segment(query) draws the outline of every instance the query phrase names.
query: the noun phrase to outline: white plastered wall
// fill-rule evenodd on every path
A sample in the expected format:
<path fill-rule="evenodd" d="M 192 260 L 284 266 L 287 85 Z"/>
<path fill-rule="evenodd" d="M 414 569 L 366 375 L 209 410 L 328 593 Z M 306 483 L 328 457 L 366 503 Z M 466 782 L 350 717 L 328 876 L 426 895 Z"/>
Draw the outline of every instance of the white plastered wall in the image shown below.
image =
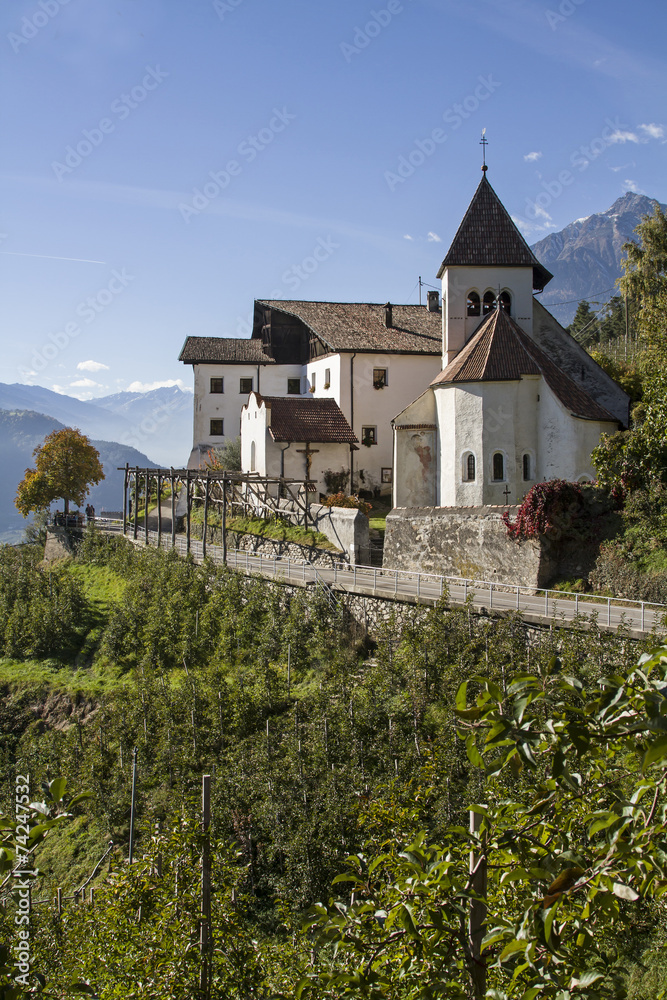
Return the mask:
<path fill-rule="evenodd" d="M 393 507 L 432 506 L 437 502 L 438 469 L 439 465 L 435 396 L 433 389 L 429 389 L 403 410 L 394 420 L 394 467 L 399 473 L 394 477 L 393 492 Z"/>
<path fill-rule="evenodd" d="M 510 315 L 528 335 L 532 335 L 533 317 L 533 267 L 488 267 L 457 266 L 446 268 L 442 278 L 443 314 L 443 368 L 451 361 L 467 342 L 483 320 L 484 316 L 466 317 L 466 302 L 468 294 L 474 288 L 482 301 L 485 291 L 490 290 L 497 294 L 499 286 L 501 291 L 508 291 L 511 297 Z"/>

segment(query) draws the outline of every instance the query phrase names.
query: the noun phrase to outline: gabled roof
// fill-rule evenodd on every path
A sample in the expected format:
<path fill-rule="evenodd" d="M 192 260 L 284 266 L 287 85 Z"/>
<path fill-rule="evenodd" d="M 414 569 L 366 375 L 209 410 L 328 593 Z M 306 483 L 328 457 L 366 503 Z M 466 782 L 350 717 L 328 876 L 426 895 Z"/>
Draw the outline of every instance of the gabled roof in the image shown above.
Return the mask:
<path fill-rule="evenodd" d="M 526 375 L 541 375 L 564 407 L 575 416 L 586 419 L 618 423 L 617 419 L 583 390 L 545 354 L 504 310 L 496 310 L 486 318 L 468 343 L 431 384 L 437 385 L 483 381 L 496 381 L 517 380 Z"/>
<path fill-rule="evenodd" d="M 538 260 L 526 242 L 490 184 L 485 172 L 437 275 L 440 279 L 446 267 L 459 265 L 478 266 L 533 266 L 533 288 L 542 290 L 553 276 Z"/>
<path fill-rule="evenodd" d="M 385 326 L 385 305 L 374 303 L 317 302 L 286 300 L 256 300 L 258 304 L 297 318 L 332 352 L 383 352 L 440 355 L 442 348 L 441 311 L 430 312 L 426 306 L 412 305 L 392 305 L 391 327 Z"/>
<path fill-rule="evenodd" d="M 267 397 L 256 394 L 258 403 L 264 402 L 271 411 L 270 433 L 275 441 L 285 442 L 342 443 L 354 444 L 358 441 L 341 410 L 333 399 L 301 397 Z"/>
<path fill-rule="evenodd" d="M 179 360 L 188 364 L 205 363 L 274 364 L 274 360 L 262 350 L 261 341 L 245 338 L 225 338 L 188 336 L 179 355 Z"/>

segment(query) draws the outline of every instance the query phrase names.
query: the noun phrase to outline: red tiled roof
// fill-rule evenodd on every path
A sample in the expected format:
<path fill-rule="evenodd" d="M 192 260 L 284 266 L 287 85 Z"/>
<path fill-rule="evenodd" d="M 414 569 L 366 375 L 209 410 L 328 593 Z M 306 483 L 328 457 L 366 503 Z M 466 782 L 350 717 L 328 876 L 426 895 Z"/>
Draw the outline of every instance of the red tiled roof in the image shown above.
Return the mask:
<path fill-rule="evenodd" d="M 430 312 L 426 306 L 392 304 L 392 326 L 385 326 L 385 304 L 371 303 L 317 302 L 286 300 L 256 300 L 259 304 L 298 318 L 333 352 L 338 351 L 383 352 L 439 355 L 442 349 L 442 317 L 440 311 Z"/>
<path fill-rule="evenodd" d="M 295 397 L 259 397 L 271 411 L 270 433 L 275 441 L 290 441 L 320 443 L 356 443 L 357 439 L 343 413 L 334 400 L 321 398 Z"/>
<path fill-rule="evenodd" d="M 554 277 L 538 260 L 526 242 L 484 174 L 437 275 L 441 278 L 446 267 L 459 265 L 480 266 L 533 266 L 533 287 L 540 290 Z"/>
<path fill-rule="evenodd" d="M 574 415 L 580 418 L 618 423 L 617 419 L 582 389 L 546 355 L 504 310 L 496 310 L 486 318 L 468 343 L 431 384 L 435 385 L 467 382 L 517 380 L 526 375 L 541 375 L 565 408 Z"/>
<path fill-rule="evenodd" d="M 245 338 L 225 338 L 188 336 L 179 355 L 179 360 L 187 364 L 206 363 L 219 363 L 274 364 L 274 359 L 263 352 L 261 342 L 255 339 Z"/>

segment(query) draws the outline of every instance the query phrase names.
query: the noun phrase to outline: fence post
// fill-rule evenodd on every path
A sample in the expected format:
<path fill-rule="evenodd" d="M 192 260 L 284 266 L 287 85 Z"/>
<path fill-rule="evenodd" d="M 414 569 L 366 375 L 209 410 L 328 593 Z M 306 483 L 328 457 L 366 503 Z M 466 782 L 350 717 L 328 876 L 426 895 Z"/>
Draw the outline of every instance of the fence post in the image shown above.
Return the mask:
<path fill-rule="evenodd" d="M 468 580 L 464 578 L 464 603 L 467 602 L 467 596 Z"/>
<path fill-rule="evenodd" d="M 641 607 L 641 630 L 644 631 L 645 629 L 645 606 L 644 602 L 642 602 Z"/>
<path fill-rule="evenodd" d="M 204 835 L 204 841 L 202 853 L 202 876 L 200 942 L 200 991 L 202 1000 L 209 1000 L 210 996 L 211 972 L 211 947 L 212 943 L 211 932 L 211 871 L 209 834 L 210 830 L 210 787 L 211 777 L 208 773 L 202 776 L 202 831 Z"/>
<path fill-rule="evenodd" d="M 493 605 L 493 584 L 494 583 L 490 582 L 489 589 L 489 609 L 492 609 Z"/>
<path fill-rule="evenodd" d="M 545 590 L 545 617 L 548 617 L 548 590 Z"/>
<path fill-rule="evenodd" d="M 607 620 L 607 624 L 609 627 L 611 623 L 610 619 L 611 605 L 611 600 L 612 599 L 608 598 L 608 609 Z"/>
<path fill-rule="evenodd" d="M 578 597 L 579 597 L 578 593 L 575 593 L 575 615 L 578 615 Z"/>
<path fill-rule="evenodd" d="M 420 596 L 420 579 L 421 575 L 419 572 L 417 575 L 417 598 L 421 597 Z"/>
<path fill-rule="evenodd" d="M 128 862 L 131 866 L 133 859 L 134 833 L 135 810 L 136 790 L 137 766 L 137 748 L 133 748 L 133 765 L 132 788 L 131 807 L 130 828 L 129 841 Z"/>
<path fill-rule="evenodd" d="M 57 903 L 57 910 L 59 917 L 62 913 L 62 888 L 58 886 L 56 899 Z"/>

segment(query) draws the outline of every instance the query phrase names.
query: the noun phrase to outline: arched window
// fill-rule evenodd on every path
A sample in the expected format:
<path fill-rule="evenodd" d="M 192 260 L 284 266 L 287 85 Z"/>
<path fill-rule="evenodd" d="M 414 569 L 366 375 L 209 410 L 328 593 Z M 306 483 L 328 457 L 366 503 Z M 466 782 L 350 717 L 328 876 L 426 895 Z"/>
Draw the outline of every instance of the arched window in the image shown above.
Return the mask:
<path fill-rule="evenodd" d="M 475 317 L 480 315 L 480 299 L 479 295 L 476 291 L 472 291 L 468 294 L 467 301 L 467 316 Z"/>
<path fill-rule="evenodd" d="M 496 452 L 493 456 L 493 481 L 503 481 L 505 477 L 504 466 L 504 457 L 502 453 Z"/>
<path fill-rule="evenodd" d="M 523 454 L 523 481 L 529 481 L 532 479 L 531 472 L 531 458 L 529 454 Z"/>
<path fill-rule="evenodd" d="M 463 481 L 468 482 L 474 482 L 476 478 L 476 463 L 474 454 L 468 453 L 463 456 Z"/>
<path fill-rule="evenodd" d="M 251 442 L 250 471 L 252 472 L 256 472 L 256 445 L 254 441 Z"/>
<path fill-rule="evenodd" d="M 487 315 L 496 308 L 496 299 L 494 294 L 491 290 L 484 293 L 483 302 L 483 315 Z"/>
<path fill-rule="evenodd" d="M 500 308 L 505 312 L 509 314 L 511 311 L 511 299 L 510 294 L 506 291 L 502 291 L 499 296 Z"/>

